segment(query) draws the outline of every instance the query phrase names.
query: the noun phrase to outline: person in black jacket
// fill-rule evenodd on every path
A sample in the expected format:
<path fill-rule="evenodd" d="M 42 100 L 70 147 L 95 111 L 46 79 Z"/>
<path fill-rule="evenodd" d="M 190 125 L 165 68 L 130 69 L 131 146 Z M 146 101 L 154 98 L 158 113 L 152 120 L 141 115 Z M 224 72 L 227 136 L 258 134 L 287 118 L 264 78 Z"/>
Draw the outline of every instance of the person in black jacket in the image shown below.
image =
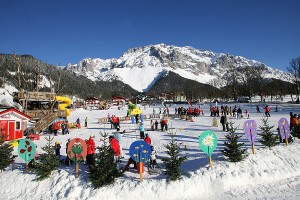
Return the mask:
<path fill-rule="evenodd" d="M 225 130 L 225 117 L 223 113 L 221 114 L 220 123 L 222 124 L 223 130 L 224 132 Z"/>

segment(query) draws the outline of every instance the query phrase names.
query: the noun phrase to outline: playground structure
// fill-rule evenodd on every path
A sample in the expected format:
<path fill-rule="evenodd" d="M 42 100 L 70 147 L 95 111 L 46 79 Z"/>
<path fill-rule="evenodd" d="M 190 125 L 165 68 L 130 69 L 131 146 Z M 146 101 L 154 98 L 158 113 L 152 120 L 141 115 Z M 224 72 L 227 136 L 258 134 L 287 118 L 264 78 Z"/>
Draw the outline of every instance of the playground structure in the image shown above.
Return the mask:
<path fill-rule="evenodd" d="M 66 110 L 66 115 L 69 116 L 70 114 L 70 110 L 66 108 L 69 107 L 71 104 L 71 99 L 67 97 L 57 96 L 56 97 L 56 101 L 60 102 L 64 102 L 60 104 L 59 103 L 58 108 L 61 110 Z"/>
<path fill-rule="evenodd" d="M 142 114 L 142 110 L 138 108 L 137 107 L 136 105 L 131 103 L 130 101 L 128 104 L 128 111 L 127 116 L 133 115 L 137 115 Z"/>
<path fill-rule="evenodd" d="M 58 117 L 65 118 L 70 115 L 70 110 L 66 108 L 71 105 L 71 99 L 67 97 L 57 96 L 56 93 L 46 92 L 31 92 L 28 91 L 24 92 L 19 92 L 17 97 L 19 102 L 22 106 L 24 110 L 24 113 L 32 118 L 32 120 L 36 122 L 34 126 L 28 131 L 38 133 L 51 125 Z"/>

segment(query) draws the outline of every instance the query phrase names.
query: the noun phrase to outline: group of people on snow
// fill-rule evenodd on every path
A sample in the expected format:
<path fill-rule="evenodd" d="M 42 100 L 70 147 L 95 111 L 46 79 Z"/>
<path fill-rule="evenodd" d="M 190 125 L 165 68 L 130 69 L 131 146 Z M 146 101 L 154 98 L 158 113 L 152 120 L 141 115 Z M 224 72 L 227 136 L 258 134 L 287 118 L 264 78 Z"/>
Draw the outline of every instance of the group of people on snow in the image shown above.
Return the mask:
<path fill-rule="evenodd" d="M 114 135 L 109 136 L 109 144 L 114 153 L 114 161 L 119 163 L 121 159 L 124 158 L 122 147 L 122 139 L 126 131 L 125 130 L 121 131 L 119 127 L 118 127 L 114 133 L 112 134 Z M 85 159 L 85 164 L 90 165 L 95 165 L 96 161 L 95 158 L 96 151 L 96 147 L 94 139 L 95 139 L 95 135 L 91 134 L 89 138 L 89 139 L 86 140 L 87 152 L 86 161 Z M 146 143 L 150 145 L 151 149 L 150 163 L 151 167 L 153 167 L 157 164 L 156 161 L 156 152 L 153 147 L 151 139 L 148 133 L 147 133 L 140 139 L 143 139 Z M 130 157 L 127 163 L 124 168 L 124 170 L 129 170 L 129 166 L 134 163 L 134 168 L 136 168 L 136 164 L 134 160 Z M 55 142 L 55 151 L 56 155 L 60 158 L 60 152 L 61 146 L 59 142 Z M 65 165 L 70 165 L 72 161 L 67 156 L 65 160 Z M 66 144 L 66 154 L 68 155 L 67 149 L 70 142 L 69 138 Z"/>

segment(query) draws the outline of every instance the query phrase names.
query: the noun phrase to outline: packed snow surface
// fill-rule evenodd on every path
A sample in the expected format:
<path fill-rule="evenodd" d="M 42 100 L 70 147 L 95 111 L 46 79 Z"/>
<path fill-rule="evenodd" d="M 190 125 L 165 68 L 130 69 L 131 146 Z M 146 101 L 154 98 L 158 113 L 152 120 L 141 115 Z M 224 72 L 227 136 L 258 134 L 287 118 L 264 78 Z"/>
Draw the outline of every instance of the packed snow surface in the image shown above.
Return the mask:
<path fill-rule="evenodd" d="M 242 136 L 241 141 L 246 143 L 243 147 L 248 149 L 249 156 L 243 161 L 235 164 L 226 161 L 219 150 L 224 148 L 225 134 L 220 127 L 212 127 L 212 119 L 209 115 L 209 105 L 200 105 L 204 110 L 204 116 L 195 117 L 194 122 L 178 119 L 169 119 L 169 126 L 176 134 L 175 140 L 180 144 L 182 156 L 187 154 L 187 160 L 182 166 L 183 176 L 181 180 L 167 183 L 166 174 L 150 175 L 145 167 L 142 183 L 135 169 L 125 172 L 113 185 L 94 190 L 88 178 L 88 168 L 80 163 L 80 176 L 75 179 L 75 165 L 67 166 L 62 164 L 57 171 L 53 173 L 51 177 L 43 181 L 33 181 L 37 177 L 33 172 L 25 173 L 25 164 L 18 156 L 12 172 L 11 167 L 0 173 L 0 199 L 6 200 L 13 199 L 28 199 L 32 200 L 49 199 L 89 199 L 108 199 L 112 200 L 135 199 L 155 200 L 166 199 L 178 200 L 215 199 L 300 199 L 300 139 L 294 141 L 287 146 L 283 143 L 271 149 L 265 148 L 257 140 L 255 144 L 256 154 L 252 154 L 250 145 L 243 132 L 243 122 L 248 119 L 239 119 L 229 118 L 238 128 L 236 132 Z M 97 146 L 102 145 L 100 131 L 112 134 L 115 130 L 110 128 L 109 124 L 98 123 L 98 119 L 108 115 L 125 116 L 127 111 L 126 107 L 120 109 L 113 107 L 108 110 L 85 110 L 81 108 L 72 111 L 69 122 L 75 122 L 78 117 L 83 121 L 86 116 L 88 120 L 88 127 L 80 129 L 71 129 L 69 136 L 60 134 L 54 138 L 53 142 L 58 141 L 62 144 L 61 154 L 65 157 L 65 145 L 68 138 L 77 138 L 88 139 L 91 134 L 95 134 L 95 141 Z M 198 140 L 200 134 L 206 130 L 213 130 L 218 138 L 218 146 L 212 155 L 213 169 L 209 168 L 208 157 L 200 150 Z M 123 138 L 123 151 L 125 157 L 119 165 L 120 168 L 125 165 L 129 157 L 129 148 L 131 143 L 140 139 L 136 124 L 131 124 L 131 121 L 123 121 L 121 125 L 121 131 L 125 130 L 126 132 Z M 158 154 L 158 164 L 165 170 L 161 158 L 167 156 L 165 145 L 171 140 L 166 131 L 146 131 L 150 136 Z M 271 116 L 269 120 L 270 125 L 276 125 L 272 130 L 275 134 L 278 121 L 282 116 L 289 120 L 289 112 L 300 113 L 300 107 L 290 104 L 277 105 L 279 112 L 275 112 L 275 104 L 271 106 Z M 256 113 L 254 104 L 235 104 L 242 108 L 244 113 L 249 110 L 251 119 L 255 120 L 258 126 L 262 125 L 263 113 Z M 140 106 L 144 114 L 149 114 L 153 112 L 153 107 L 158 114 L 160 105 Z M 41 136 L 41 140 L 34 141 L 41 154 L 41 147 L 46 144 L 45 138 Z M 150 119 L 145 119 L 146 129 L 150 129 Z M 172 105 L 170 109 L 172 114 L 176 105 Z M 259 104 L 262 109 L 265 104 Z M 17 154 L 16 147 L 13 154 Z M 187 107 L 187 104 L 182 106 Z"/>

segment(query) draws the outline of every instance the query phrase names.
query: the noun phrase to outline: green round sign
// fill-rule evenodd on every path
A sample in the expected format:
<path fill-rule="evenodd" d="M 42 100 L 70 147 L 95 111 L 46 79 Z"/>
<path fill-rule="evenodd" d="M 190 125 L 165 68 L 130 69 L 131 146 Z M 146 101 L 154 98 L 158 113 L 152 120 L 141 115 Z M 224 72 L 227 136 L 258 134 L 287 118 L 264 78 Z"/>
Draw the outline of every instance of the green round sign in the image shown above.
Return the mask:
<path fill-rule="evenodd" d="M 21 139 L 19 140 L 18 151 L 18 155 L 27 163 L 34 158 L 36 151 L 36 147 L 34 143 L 31 140 L 27 139 Z"/>
<path fill-rule="evenodd" d="M 211 156 L 213 151 L 216 149 L 218 140 L 217 141 L 217 137 L 213 131 L 207 130 L 208 131 L 204 131 L 199 137 L 199 141 L 200 149 L 206 153 L 207 155 Z"/>

